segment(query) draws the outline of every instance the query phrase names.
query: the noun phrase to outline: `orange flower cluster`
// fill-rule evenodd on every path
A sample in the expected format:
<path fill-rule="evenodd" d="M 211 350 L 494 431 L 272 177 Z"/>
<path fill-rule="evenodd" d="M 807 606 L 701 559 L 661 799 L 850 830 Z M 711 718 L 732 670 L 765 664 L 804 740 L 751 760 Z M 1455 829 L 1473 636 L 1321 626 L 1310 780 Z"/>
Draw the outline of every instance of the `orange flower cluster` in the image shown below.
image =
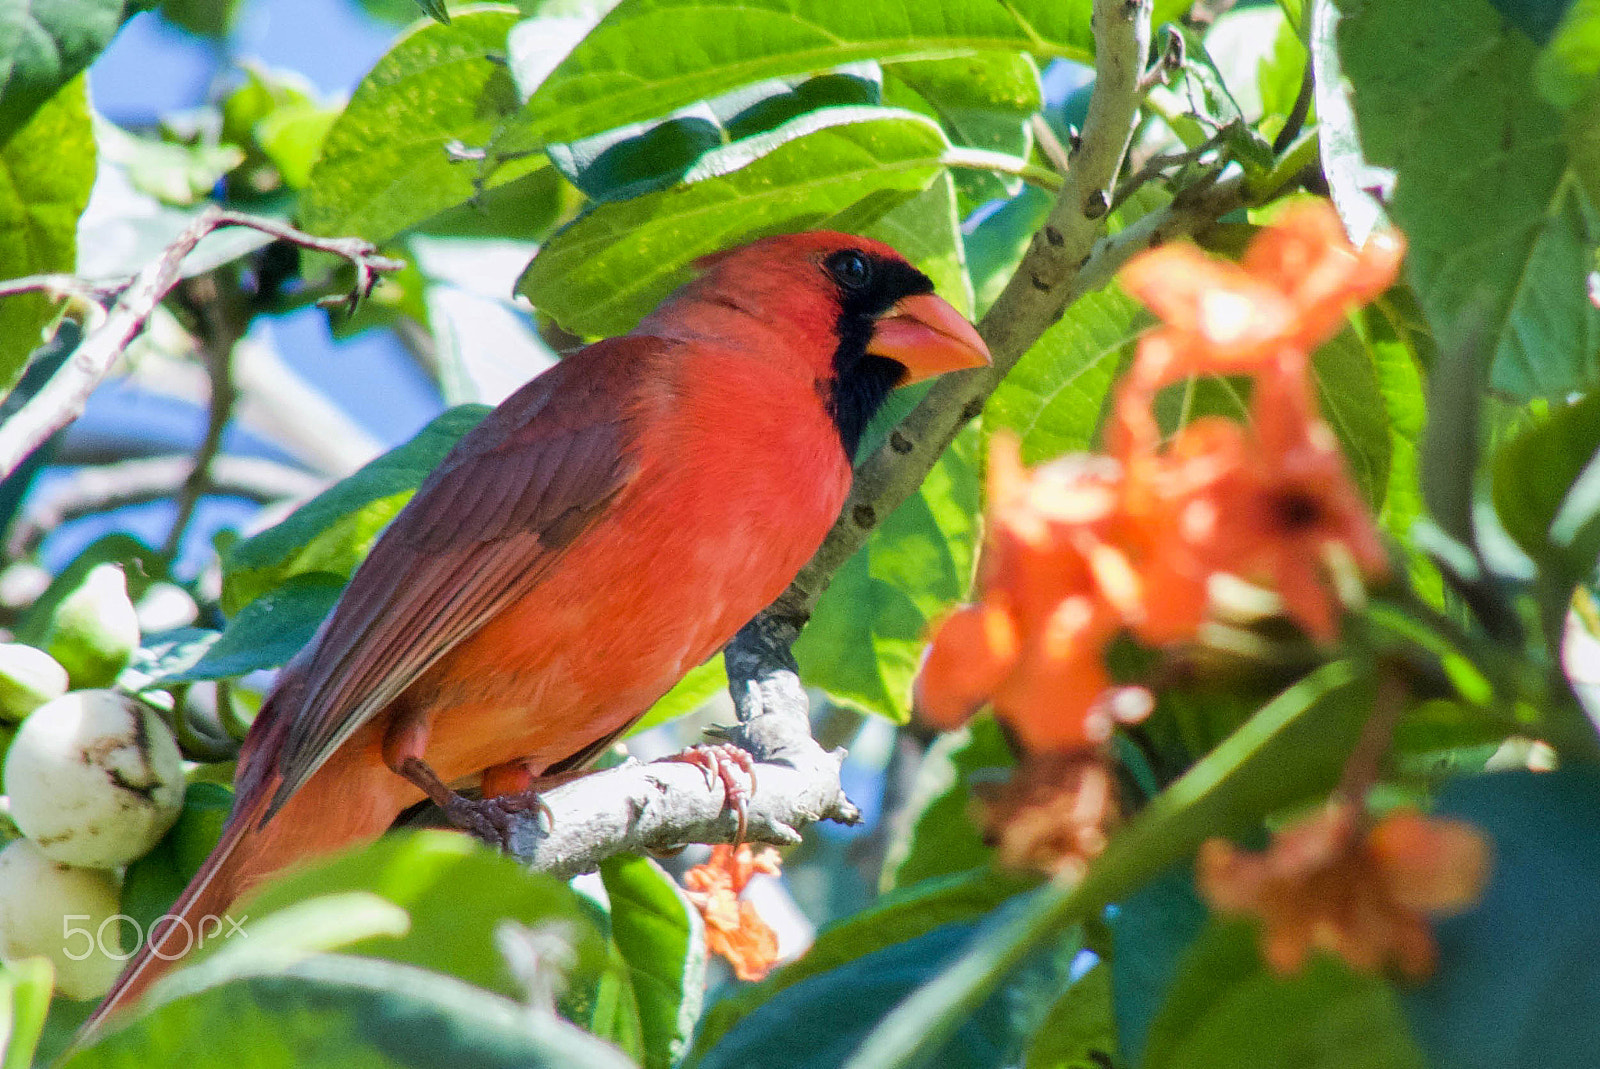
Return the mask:
<path fill-rule="evenodd" d="M 1410 980 L 1423 980 L 1433 972 L 1437 952 L 1427 915 L 1445 915 L 1466 908 L 1479 898 L 1489 873 L 1489 847 L 1481 832 L 1466 823 L 1425 817 L 1412 810 L 1397 810 L 1370 826 L 1352 803 L 1341 800 L 1275 835 L 1271 847 L 1262 854 L 1242 852 L 1221 838 L 1204 843 L 1197 862 L 1197 884 L 1202 896 L 1216 910 L 1259 917 L 1264 927 L 1263 954 L 1270 968 L 1282 976 L 1297 971 L 1314 949 L 1333 953 L 1358 970 L 1374 974 L 1389 960 Z"/>
<path fill-rule="evenodd" d="M 989 525 L 976 603 L 954 612 L 937 631 L 918 679 L 916 702 L 927 723 L 949 730 L 989 703 L 1031 753 L 1062 752 L 1101 747 L 1119 718 L 1117 705 L 1108 701 L 1104 648 L 1124 628 L 1153 646 L 1192 640 L 1205 618 L 1211 579 L 1222 572 L 1272 583 L 1293 618 L 1320 640 L 1337 634 L 1337 602 L 1324 576 L 1329 557 L 1341 558 L 1371 578 L 1385 573 L 1387 558 L 1366 509 L 1346 472 L 1336 440 L 1316 412 L 1309 354 L 1339 327 L 1347 310 L 1385 290 L 1397 273 L 1404 247 L 1395 236 L 1377 236 L 1359 251 L 1350 246 L 1331 207 L 1319 201 L 1296 205 L 1258 235 L 1240 264 L 1213 260 L 1192 246 L 1167 246 L 1142 254 L 1123 271 L 1122 285 L 1161 316 L 1164 325 L 1146 335 L 1114 401 L 1106 456 L 1064 458 L 1029 472 L 1022 467 L 1015 443 L 999 437 L 991 444 Z M 1203 374 L 1248 376 L 1254 380 L 1249 427 L 1220 417 L 1196 420 L 1163 443 L 1152 408 L 1158 390 L 1169 384 Z"/>
<path fill-rule="evenodd" d="M 767 845 L 756 852 L 747 842 L 736 846 L 714 845 L 709 861 L 690 869 L 684 876 L 685 893 L 704 918 L 708 950 L 728 960 L 740 980 L 759 980 L 765 977 L 779 956 L 776 932 L 759 916 L 752 903 L 738 898 L 756 873 L 779 874 L 780 859 L 776 849 Z"/>

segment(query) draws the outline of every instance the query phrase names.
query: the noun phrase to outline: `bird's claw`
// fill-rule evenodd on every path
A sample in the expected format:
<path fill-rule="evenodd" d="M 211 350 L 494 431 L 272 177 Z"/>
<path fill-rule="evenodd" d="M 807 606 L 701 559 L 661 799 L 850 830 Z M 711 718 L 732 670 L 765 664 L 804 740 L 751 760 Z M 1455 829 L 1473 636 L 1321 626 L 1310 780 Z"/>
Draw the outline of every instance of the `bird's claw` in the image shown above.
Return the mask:
<path fill-rule="evenodd" d="M 554 814 L 536 791 L 530 791 L 484 799 L 472 799 L 457 794 L 442 807 L 446 816 L 456 827 L 505 852 L 511 852 L 513 833 L 519 819 L 530 812 L 539 811 L 553 826 Z"/>
<path fill-rule="evenodd" d="M 745 841 L 748 825 L 747 803 L 756 790 L 755 762 L 747 750 L 731 743 L 714 743 L 696 746 L 664 759 L 693 765 L 704 771 L 709 786 L 715 787 L 720 780 L 725 796 L 725 806 L 735 813 L 737 820 L 736 845 Z M 739 780 L 735 770 L 743 773 L 749 784 L 748 789 Z"/>

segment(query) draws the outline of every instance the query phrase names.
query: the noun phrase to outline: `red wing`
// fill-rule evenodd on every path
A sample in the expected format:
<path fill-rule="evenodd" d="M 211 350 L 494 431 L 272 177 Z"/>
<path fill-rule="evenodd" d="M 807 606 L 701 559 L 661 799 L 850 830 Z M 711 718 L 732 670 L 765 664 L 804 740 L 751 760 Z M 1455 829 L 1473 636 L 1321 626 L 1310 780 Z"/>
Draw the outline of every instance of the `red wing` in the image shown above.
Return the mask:
<path fill-rule="evenodd" d="M 573 355 L 523 387 L 467 434 L 436 468 L 374 546 L 321 631 L 303 676 L 303 700 L 295 704 L 278 762 L 282 781 L 271 807 L 274 812 L 354 732 L 393 701 L 433 663 L 503 609 L 531 592 L 559 558 L 565 546 L 591 525 L 635 474 L 628 447 L 632 436 L 628 406 L 662 342 L 632 337 L 604 341 Z"/>

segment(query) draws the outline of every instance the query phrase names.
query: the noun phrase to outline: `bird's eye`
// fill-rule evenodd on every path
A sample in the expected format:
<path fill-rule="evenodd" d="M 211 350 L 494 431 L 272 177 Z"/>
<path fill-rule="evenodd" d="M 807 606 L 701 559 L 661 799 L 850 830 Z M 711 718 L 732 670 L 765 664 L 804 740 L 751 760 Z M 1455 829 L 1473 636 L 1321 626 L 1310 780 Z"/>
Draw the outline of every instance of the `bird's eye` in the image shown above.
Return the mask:
<path fill-rule="evenodd" d="M 827 259 L 825 266 L 837 283 L 846 288 L 855 291 L 863 290 L 868 286 L 871 276 L 871 266 L 866 257 L 856 250 L 845 250 L 834 254 Z"/>

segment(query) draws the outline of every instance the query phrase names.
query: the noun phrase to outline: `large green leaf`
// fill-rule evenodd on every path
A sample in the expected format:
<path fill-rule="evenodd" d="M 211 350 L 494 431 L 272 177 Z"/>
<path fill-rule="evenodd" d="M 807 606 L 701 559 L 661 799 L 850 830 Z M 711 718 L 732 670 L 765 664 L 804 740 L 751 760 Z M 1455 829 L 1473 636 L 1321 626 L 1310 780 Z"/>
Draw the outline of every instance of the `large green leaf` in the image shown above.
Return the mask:
<path fill-rule="evenodd" d="M 669 1069 L 683 1063 L 701 1010 L 706 980 L 706 946 L 703 926 L 696 908 L 688 902 L 674 879 L 648 858 L 621 854 L 602 863 L 601 872 L 610 906 L 611 936 L 628 969 L 639 1012 L 646 1069 Z"/>
<path fill-rule="evenodd" d="M 523 86 L 538 84 L 522 113 L 497 137 L 496 152 L 511 153 L 582 138 L 619 125 L 650 118 L 745 83 L 827 69 L 859 60 L 891 61 L 948 58 L 990 50 L 1085 59 L 1093 48 L 1087 1 L 1035 0 L 1003 4 L 977 0 L 954 0 L 936 5 L 894 0 L 869 5 L 812 0 L 624 0 L 551 73 L 520 77 Z"/>
<path fill-rule="evenodd" d="M 1248 922 L 1209 925 L 1189 952 L 1154 1024 L 1142 1066 L 1152 1069 L 1253 1069 L 1260 1066 L 1293 1064 L 1304 1069 L 1422 1069 L 1424 1062 L 1402 1017 L 1393 990 L 1380 978 L 1358 975 L 1334 960 L 1318 956 L 1293 978 L 1283 979 L 1271 974 L 1259 959 L 1257 928 Z"/>
<path fill-rule="evenodd" d="M 1102 964 L 1093 967 L 1069 987 L 1051 1010 L 1029 1049 L 1024 1069 L 1102 1069 L 1113 1064 L 1112 1055 L 1116 1048 L 1116 1036 L 1112 1015 L 1112 993 L 1109 968 Z"/>
<path fill-rule="evenodd" d="M 1070 452 L 1087 451 L 1096 436 L 1106 399 L 1129 344 L 1150 321 L 1140 304 L 1112 285 L 1076 300 L 1024 355 L 991 396 L 984 413 L 986 429 L 1004 428 L 1020 436 L 1025 462 L 1036 463 Z"/>
<path fill-rule="evenodd" d="M 453 159 L 446 147 L 458 142 L 469 150 L 486 144 L 498 123 L 519 106 L 515 86 L 503 61 L 508 32 L 518 19 L 514 8 L 486 6 L 456 11 L 450 26 L 426 22 L 404 36 L 358 86 L 348 105 L 329 130 L 300 201 L 301 224 L 315 234 L 357 234 L 372 241 L 385 242 L 409 226 L 474 197 L 480 169 L 472 163 Z M 500 166 L 489 180 L 492 185 L 505 184 L 547 164 L 543 157 L 529 157 Z"/>
<path fill-rule="evenodd" d="M 809 78 L 775 79 L 743 87 L 677 110 L 662 120 L 624 126 L 575 142 L 548 146 L 546 151 L 559 172 L 594 201 L 623 200 L 675 184 L 707 153 L 731 142 L 766 133 L 810 111 L 826 107 L 858 105 L 874 106 L 882 103 L 882 75 L 877 63 L 863 63 Z"/>
<path fill-rule="evenodd" d="M 31 119 L 35 112 L 90 63 L 111 41 L 124 19 L 151 4 L 121 0 L 0 0 L 0 145 Z"/>
<path fill-rule="evenodd" d="M 969 946 L 984 939 L 990 925 L 971 921 L 944 924 L 916 937 L 883 947 L 789 986 L 735 1025 L 697 1063 L 698 1069 L 742 1069 L 747 1066 L 780 1065 L 793 1069 L 835 1069 L 880 1017 Z M 943 1039 L 934 1052 L 940 1069 L 996 1069 L 1016 1064 L 1025 1046 L 1069 982 L 1072 961 L 1080 947 L 1076 931 L 1064 931 L 1041 945 L 1005 977 L 1004 983 Z"/>
<path fill-rule="evenodd" d="M 384 528 L 403 507 L 417 487 L 460 438 L 490 411 L 484 405 L 461 405 L 438 416 L 410 440 L 379 457 L 309 501 L 277 525 L 233 545 L 224 557 L 223 610 L 231 615 L 296 574 L 319 571 L 348 578 Z"/>
<path fill-rule="evenodd" d="M 977 467 L 978 431 L 970 427 L 947 449 L 920 488 L 884 521 L 866 544 L 838 570 L 794 648 L 804 682 L 822 688 L 838 701 L 903 722 L 910 717 L 910 687 L 932 624 L 968 593 L 977 541 L 980 488 Z"/>
<path fill-rule="evenodd" d="M 1344 69 L 1352 82 L 1363 144 L 1371 161 L 1396 168 L 1398 178 L 1390 211 L 1411 242 L 1407 270 L 1436 335 L 1448 336 L 1464 315 L 1479 319 L 1496 354 L 1492 382 L 1517 397 L 1560 396 L 1600 381 L 1600 311 L 1589 300 L 1582 281 L 1593 268 L 1593 251 L 1600 238 L 1593 169 L 1578 166 L 1578 155 L 1600 135 L 1600 116 L 1593 107 L 1569 119 L 1535 92 L 1533 68 L 1539 51 L 1531 40 L 1505 22 L 1487 0 L 1338 0 L 1345 17 L 1338 30 Z M 1463 144 L 1476 145 L 1476 151 L 1463 156 Z"/>
<path fill-rule="evenodd" d="M 404 936 L 368 938 L 350 945 L 349 952 L 441 970 L 479 986 L 510 995 L 519 994 L 495 945 L 494 929 L 506 919 L 530 925 L 557 920 L 569 926 L 579 955 L 574 975 L 586 983 L 602 971 L 605 949 L 579 898 L 565 883 L 528 870 L 465 836 L 453 832 L 427 831 L 392 835 L 308 869 L 300 869 L 269 884 L 230 910 L 256 945 L 268 940 L 262 929 L 278 914 L 317 897 L 355 892 L 370 893 L 405 910 L 411 922 Z"/>
<path fill-rule="evenodd" d="M 1438 923 L 1439 967 L 1431 981 L 1405 995 L 1405 1010 L 1433 1069 L 1536 1069 L 1593 1064 L 1600 1042 L 1600 1017 L 1586 1011 L 1600 1000 L 1600 966 L 1592 950 L 1600 938 L 1600 914 L 1592 908 L 1590 890 L 1600 878 L 1600 838 L 1593 833 L 1595 813 L 1600 810 L 1600 780 L 1592 766 L 1576 765 L 1550 773 L 1512 772 L 1456 780 L 1441 792 L 1437 812 L 1474 823 L 1494 844 L 1494 861 L 1489 884 L 1476 908 Z"/>
<path fill-rule="evenodd" d="M 1347 465 L 1365 499 L 1376 510 L 1386 499 L 1393 447 L 1384 396 L 1379 386 L 1372 352 L 1359 332 L 1348 326 L 1316 352 L 1312 371 L 1323 417 L 1333 429 L 1342 446 Z"/>
<path fill-rule="evenodd" d="M 234 678 L 257 670 L 281 666 L 294 657 L 313 637 L 344 591 L 345 577 L 321 571 L 296 573 L 244 606 L 213 641 L 200 640 L 204 653 L 190 665 L 176 658 L 171 666 L 177 670 L 153 675 L 151 685 L 163 686 L 175 683 Z"/>
<path fill-rule="evenodd" d="M 866 910 L 846 917 L 823 930 L 801 958 L 779 969 L 762 982 L 741 988 L 711 1007 L 702 1021 L 695 1042 L 695 1065 L 733 1027 L 789 987 L 861 959 L 867 954 L 921 937 L 941 926 L 959 924 L 980 918 L 1030 886 L 1034 880 L 985 868 L 942 880 L 932 880 L 888 894 Z"/>
<path fill-rule="evenodd" d="M 597 336 L 624 333 L 688 275 L 689 264 L 702 255 L 769 234 L 816 227 L 859 230 L 935 180 L 948 143 L 937 124 L 909 112 L 868 107 L 840 107 L 809 113 L 765 134 L 726 145 L 701 157 L 676 186 L 624 201 L 602 203 L 552 238 L 540 251 L 516 287 L 540 309 L 577 334 Z"/>
<path fill-rule="evenodd" d="M 27 109 L 28 118 L 5 131 L 0 120 L 0 277 L 9 278 L 48 273 L 72 273 L 76 263 L 77 222 L 87 203 L 96 173 L 95 145 L 83 80 L 79 79 L 61 88 L 48 102 L 37 101 Z M 0 298 L 0 394 L 10 389 L 20 375 L 30 352 L 42 344 L 41 330 L 54 318 L 53 300 L 36 291 Z M 18 0 L 0 0 L 0 70 L 6 61 L 4 33 L 21 28 L 7 25 L 6 15 L 25 16 L 29 5 Z"/>
<path fill-rule="evenodd" d="M 1033 139 L 1028 119 L 1042 107 L 1038 69 L 1030 57 L 1015 53 L 987 52 L 951 59 L 913 61 L 892 65 L 885 88 L 887 101 L 931 114 L 941 122 L 955 144 L 1003 153 L 1024 160 L 1031 154 Z M 964 169 L 955 174 L 963 216 L 989 200 L 1018 193 L 1022 180 Z"/>
<path fill-rule="evenodd" d="M 378 1069 L 451 1066 L 497 1069 L 630 1069 L 634 1064 L 615 1049 L 547 1011 L 532 1010 L 455 979 L 412 966 L 327 954 L 286 965 L 269 961 L 212 976 L 197 973 L 194 983 L 150 1012 L 109 1033 L 62 1064 L 80 1069 L 139 1069 L 160 1065 L 186 1065 L 201 1069 L 291 1065 L 309 1069 Z"/>

